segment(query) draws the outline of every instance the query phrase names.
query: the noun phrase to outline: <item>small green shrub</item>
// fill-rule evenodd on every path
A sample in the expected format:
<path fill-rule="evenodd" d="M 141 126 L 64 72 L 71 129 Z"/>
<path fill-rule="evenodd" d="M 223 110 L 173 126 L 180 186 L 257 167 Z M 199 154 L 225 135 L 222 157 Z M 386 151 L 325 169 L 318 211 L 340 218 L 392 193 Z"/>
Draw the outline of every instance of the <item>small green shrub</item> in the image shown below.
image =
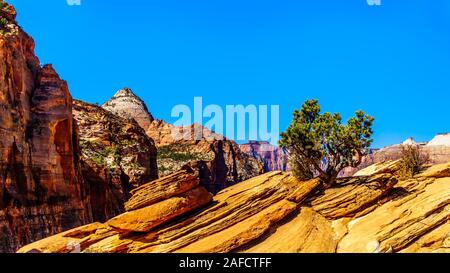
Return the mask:
<path fill-rule="evenodd" d="M 1 29 L 5 28 L 8 23 L 8 20 L 7 19 L 3 17 L 3 18 L 0 19 L 0 28 L 3 28 Z"/>
<path fill-rule="evenodd" d="M 102 155 L 98 153 L 97 153 L 91 157 L 92 161 L 94 161 L 94 163 L 95 163 L 99 166 L 105 166 L 105 157 Z"/>
<path fill-rule="evenodd" d="M 162 147 L 158 149 L 158 158 L 161 159 L 171 159 L 175 161 L 196 161 L 203 160 L 201 154 L 190 152 L 189 150 L 185 149 L 181 151 L 174 146 L 170 145 L 164 147 Z"/>

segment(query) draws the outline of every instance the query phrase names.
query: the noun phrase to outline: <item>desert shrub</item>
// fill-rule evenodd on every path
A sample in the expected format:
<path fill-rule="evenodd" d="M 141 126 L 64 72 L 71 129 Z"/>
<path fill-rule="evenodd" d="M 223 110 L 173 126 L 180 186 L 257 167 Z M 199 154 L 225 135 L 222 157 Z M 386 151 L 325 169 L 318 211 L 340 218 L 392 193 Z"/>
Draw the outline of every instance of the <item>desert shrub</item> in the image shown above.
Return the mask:
<path fill-rule="evenodd" d="M 401 151 L 400 168 L 399 173 L 400 177 L 405 179 L 410 178 L 419 173 L 423 170 L 425 166 L 430 160 L 429 155 L 421 149 L 419 145 L 401 145 Z"/>
<path fill-rule="evenodd" d="M 373 133 L 372 126 L 374 118 L 366 114 L 362 111 L 357 111 L 355 117 L 348 119 L 347 124 L 343 124 L 340 114 L 321 113 L 321 109 L 317 100 L 308 100 L 302 106 L 300 110 L 295 110 L 292 122 L 285 132 L 281 134 L 280 147 L 287 151 L 290 157 L 290 164 L 296 176 L 300 179 L 310 178 L 314 175 L 319 176 L 326 186 L 331 186 L 335 181 L 339 173 L 346 167 L 356 167 L 360 164 L 363 157 L 368 154 L 372 141 L 371 137 Z"/>

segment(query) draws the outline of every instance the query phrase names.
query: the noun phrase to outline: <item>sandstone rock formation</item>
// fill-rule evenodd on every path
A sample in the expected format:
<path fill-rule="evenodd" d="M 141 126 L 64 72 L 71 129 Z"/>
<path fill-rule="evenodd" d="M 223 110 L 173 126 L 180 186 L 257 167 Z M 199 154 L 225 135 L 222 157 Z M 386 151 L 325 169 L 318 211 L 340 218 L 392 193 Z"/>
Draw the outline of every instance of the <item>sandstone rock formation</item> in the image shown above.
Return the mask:
<path fill-rule="evenodd" d="M 264 163 L 264 169 L 266 172 L 275 171 L 288 171 L 288 156 L 283 150 L 276 146 L 272 145 L 268 142 L 260 141 L 250 141 L 249 143 L 240 145 L 240 149 L 244 152 L 261 161 Z"/>
<path fill-rule="evenodd" d="M 450 202 L 449 178 L 450 164 L 435 165 L 413 179 L 400 181 L 390 173 L 380 173 L 380 168 L 374 169 L 374 174 L 367 170 L 368 176 L 340 179 L 334 188 L 322 189 L 319 180 L 298 181 L 288 173 L 271 172 L 227 188 L 215 196 L 209 205 L 199 210 L 190 208 L 191 201 L 185 201 L 181 207 L 172 196 L 183 190 L 184 194 L 174 195 L 182 200 L 198 187 L 193 179 L 193 173 L 187 169 L 167 179 L 165 183 L 179 179 L 175 186 L 166 191 L 155 182 L 143 186 L 135 192 L 137 200 L 153 200 L 148 202 L 131 202 L 140 206 L 136 209 L 104 224 L 96 223 L 53 236 L 22 248 L 19 252 L 72 252 L 74 244 L 83 252 L 138 253 L 186 252 L 190 253 L 219 252 L 281 253 L 306 252 L 450 252 L 449 238 Z M 182 217 L 175 216 L 178 208 L 186 208 Z M 153 194 L 160 187 L 159 198 L 153 199 Z M 208 199 L 197 198 L 204 207 Z"/>
<path fill-rule="evenodd" d="M 1 26 L 0 35 L 0 252 L 14 252 L 20 246 L 62 231 L 85 224 L 91 220 L 89 201 L 84 182 L 81 176 L 75 125 L 72 115 L 72 101 L 66 82 L 61 80 L 51 65 L 41 67 L 38 59 L 34 54 L 34 41 L 15 24 L 16 13 L 13 7 L 1 1 L 0 16 L 7 20 L 7 24 Z"/>
<path fill-rule="evenodd" d="M 176 127 L 161 120 L 154 120 L 147 107 L 130 89 L 122 89 L 110 100 L 102 106 L 105 109 L 126 118 L 134 118 L 146 132 L 148 136 L 154 140 L 158 149 L 158 164 L 159 174 L 162 176 L 170 174 L 179 170 L 186 165 L 197 167 L 200 172 L 201 185 L 208 189 L 210 192 L 215 193 L 229 186 L 261 174 L 264 172 L 263 165 L 261 161 L 241 151 L 240 147 L 236 143 L 221 136 L 200 125 L 196 124 L 184 127 Z M 175 138 L 173 132 L 178 132 Z"/>
<path fill-rule="evenodd" d="M 144 130 L 132 119 L 124 119 L 111 113 L 97 106 L 79 101 L 74 101 L 73 113 L 78 125 L 82 167 L 82 173 L 85 180 L 89 185 L 94 221 L 104 221 L 124 212 L 124 205 L 130 196 L 130 191 L 143 184 L 158 178 L 157 167 L 157 151 L 153 141 L 146 135 Z"/>

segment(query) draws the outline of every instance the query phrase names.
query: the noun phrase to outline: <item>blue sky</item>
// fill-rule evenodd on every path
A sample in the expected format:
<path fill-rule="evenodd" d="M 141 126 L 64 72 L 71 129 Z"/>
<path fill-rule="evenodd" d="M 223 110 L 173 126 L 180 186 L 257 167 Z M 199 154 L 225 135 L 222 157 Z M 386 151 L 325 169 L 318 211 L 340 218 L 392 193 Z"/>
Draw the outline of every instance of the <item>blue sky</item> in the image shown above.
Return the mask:
<path fill-rule="evenodd" d="M 346 119 L 357 110 L 362 109 L 376 118 L 374 148 L 399 142 L 411 135 L 418 140 L 429 140 L 437 133 L 450 131 L 449 113 L 450 89 L 450 0 L 382 0 L 382 7 L 368 6 L 365 0 L 310 0 L 306 1 L 258 0 L 178 0 L 150 1 L 135 0 L 121 1 L 81 0 L 81 6 L 68 6 L 65 0 L 42 0 L 38 1 L 8 0 L 18 11 L 18 22 L 36 40 L 36 51 L 42 63 L 52 63 L 62 78 L 67 80 L 73 97 L 87 101 L 103 103 L 121 87 L 128 86 L 144 99 L 154 116 L 169 121 L 172 107 L 177 104 L 193 105 L 193 96 L 202 96 L 205 104 L 257 104 L 280 104 L 280 129 L 285 129 L 291 121 L 292 111 L 308 98 L 318 98 L 324 111 L 341 112 Z"/>

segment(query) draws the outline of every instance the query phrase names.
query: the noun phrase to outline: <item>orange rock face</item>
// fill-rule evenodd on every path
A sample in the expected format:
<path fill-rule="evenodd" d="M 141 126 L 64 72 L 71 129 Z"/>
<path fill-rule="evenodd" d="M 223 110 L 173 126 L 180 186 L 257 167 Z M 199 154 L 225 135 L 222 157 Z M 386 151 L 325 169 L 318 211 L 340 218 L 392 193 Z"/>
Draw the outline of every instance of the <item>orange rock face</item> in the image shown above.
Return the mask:
<path fill-rule="evenodd" d="M 0 252 L 12 252 L 22 245 L 86 223 L 91 219 L 86 189 L 80 171 L 76 131 L 72 115 L 72 99 L 68 91 L 67 84 L 61 80 L 50 64 L 40 68 L 39 60 L 34 56 L 34 41 L 14 23 L 15 11 L 10 7 L 8 14 L 11 24 L 6 32 L 0 33 Z"/>
<path fill-rule="evenodd" d="M 244 152 L 261 161 L 264 163 L 264 168 L 266 172 L 273 171 L 288 171 L 288 155 L 282 149 L 267 142 L 252 141 L 245 144 L 239 145 L 240 149 Z"/>
<path fill-rule="evenodd" d="M 185 213 L 208 204 L 212 199 L 212 195 L 202 187 L 198 187 L 189 191 L 143 208 L 127 212 L 108 221 L 107 224 L 114 229 L 122 231 L 139 232 L 147 232 Z"/>
<path fill-rule="evenodd" d="M 157 165 L 157 151 L 153 141 L 146 135 L 144 130 L 133 120 L 121 118 L 95 105 L 85 103 L 75 100 L 73 113 L 78 125 L 78 132 L 80 143 L 82 170 L 83 177 L 89 187 L 94 221 L 105 221 L 125 211 L 123 206 L 130 196 L 133 189 L 158 178 Z"/>
<path fill-rule="evenodd" d="M 184 168 L 184 169 L 162 178 L 146 184 L 136 189 L 131 192 L 132 196 L 125 205 L 126 210 L 130 211 L 145 207 L 166 199 L 186 192 L 198 186 L 199 182 L 198 173 L 196 173 L 190 168 Z"/>

